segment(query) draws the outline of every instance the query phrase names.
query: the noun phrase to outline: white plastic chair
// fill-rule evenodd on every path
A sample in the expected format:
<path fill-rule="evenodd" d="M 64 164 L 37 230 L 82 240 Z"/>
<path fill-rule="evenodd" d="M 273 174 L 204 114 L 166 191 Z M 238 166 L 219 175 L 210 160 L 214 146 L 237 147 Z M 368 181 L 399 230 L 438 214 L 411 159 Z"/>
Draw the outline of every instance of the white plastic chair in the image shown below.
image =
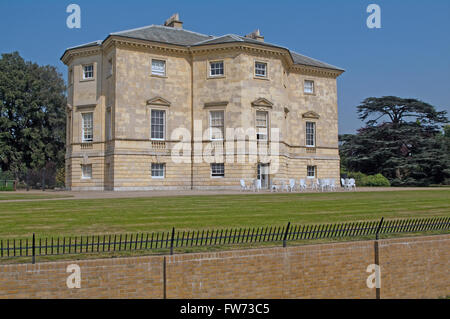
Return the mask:
<path fill-rule="evenodd" d="M 289 186 L 290 185 L 286 184 L 285 180 L 282 180 L 281 183 L 281 191 L 287 191 L 289 190 Z"/>
<path fill-rule="evenodd" d="M 329 180 L 327 179 L 321 179 L 320 182 L 320 187 L 322 192 L 327 190 L 329 185 Z"/>
<path fill-rule="evenodd" d="M 330 179 L 330 183 L 329 186 L 331 191 L 335 191 L 336 189 L 335 179 Z"/>
<path fill-rule="evenodd" d="M 274 184 L 272 180 L 270 180 L 270 188 L 271 192 L 275 192 L 273 191 L 277 192 L 279 191 L 279 187 L 275 184 Z"/>
<path fill-rule="evenodd" d="M 253 183 L 253 191 L 255 192 L 257 191 L 258 193 L 260 189 L 261 190 L 262 186 L 261 188 L 261 180 L 255 179 Z"/>
<path fill-rule="evenodd" d="M 317 177 L 316 182 L 314 188 L 318 190 L 321 189 L 321 185 L 322 183 L 321 179 L 318 179 Z"/>
<path fill-rule="evenodd" d="M 355 179 L 351 178 L 348 183 L 348 186 L 350 190 L 351 190 L 353 187 L 355 191 L 356 190 L 356 186 Z"/>
<path fill-rule="evenodd" d="M 242 179 L 240 179 L 241 192 L 242 191 L 246 191 L 250 188 L 244 183 L 246 182 Z"/>
<path fill-rule="evenodd" d="M 300 179 L 299 186 L 300 191 L 306 190 L 307 188 L 307 187 L 305 179 Z"/>
<path fill-rule="evenodd" d="M 290 192 L 296 191 L 295 190 L 295 185 L 296 187 L 295 180 L 296 179 L 289 179 L 289 183 L 288 188 Z"/>
<path fill-rule="evenodd" d="M 345 191 L 347 189 L 347 185 L 344 179 L 345 178 L 341 178 L 341 182 L 342 186 L 344 189 Z"/>

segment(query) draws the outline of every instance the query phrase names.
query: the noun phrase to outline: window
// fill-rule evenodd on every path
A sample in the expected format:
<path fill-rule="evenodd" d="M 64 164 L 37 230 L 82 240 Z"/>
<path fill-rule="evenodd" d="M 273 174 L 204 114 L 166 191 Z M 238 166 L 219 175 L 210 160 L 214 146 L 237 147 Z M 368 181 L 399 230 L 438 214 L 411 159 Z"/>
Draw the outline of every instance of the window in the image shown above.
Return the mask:
<path fill-rule="evenodd" d="M 313 94 L 314 92 L 314 81 L 306 80 L 304 82 L 304 93 Z"/>
<path fill-rule="evenodd" d="M 264 111 L 256 111 L 256 118 L 257 140 L 267 140 L 267 134 L 268 120 L 267 122 L 268 116 L 268 112 Z"/>
<path fill-rule="evenodd" d="M 165 111 L 163 110 L 151 110 L 151 139 L 160 140 L 164 140 L 165 136 Z"/>
<path fill-rule="evenodd" d="M 166 61 L 162 60 L 158 60 L 152 59 L 152 70 L 151 70 L 153 75 L 165 76 L 166 74 Z"/>
<path fill-rule="evenodd" d="M 210 62 L 210 76 L 223 76 L 224 74 L 224 62 L 222 61 L 216 61 L 214 62 Z"/>
<path fill-rule="evenodd" d="M 91 179 L 92 177 L 92 164 L 88 164 L 86 165 L 82 165 L 82 179 Z"/>
<path fill-rule="evenodd" d="M 306 122 L 306 146 L 309 147 L 315 147 L 315 123 L 313 122 Z"/>
<path fill-rule="evenodd" d="M 316 166 L 307 166 L 307 178 L 315 178 L 316 174 Z"/>
<path fill-rule="evenodd" d="M 111 123 L 112 119 L 111 118 L 111 108 L 107 108 L 106 117 L 106 140 L 111 140 L 112 136 L 112 132 Z"/>
<path fill-rule="evenodd" d="M 83 68 L 83 79 L 93 79 L 94 77 L 94 69 L 93 64 L 89 64 L 91 65 L 85 65 Z"/>
<path fill-rule="evenodd" d="M 107 76 L 111 76 L 113 73 L 113 63 L 112 59 L 109 59 L 108 61 L 108 65 Z"/>
<path fill-rule="evenodd" d="M 69 85 L 72 85 L 73 83 L 73 69 L 70 69 L 69 72 L 69 76 L 68 74 L 69 80 Z"/>
<path fill-rule="evenodd" d="M 224 177 L 224 163 L 212 163 L 211 166 L 211 176 L 214 177 Z"/>
<path fill-rule="evenodd" d="M 259 62 L 255 62 L 255 76 L 260 77 L 267 77 L 267 63 Z"/>
<path fill-rule="evenodd" d="M 159 163 L 152 163 L 151 166 L 151 174 L 152 178 L 164 178 L 165 176 L 165 164 Z"/>
<path fill-rule="evenodd" d="M 210 137 L 211 135 L 211 140 L 223 140 L 224 134 L 224 111 L 211 111 L 210 114 L 210 124 L 211 132 Z"/>
<path fill-rule="evenodd" d="M 82 142 L 92 142 L 93 140 L 93 113 L 91 112 L 89 113 L 82 113 Z"/>

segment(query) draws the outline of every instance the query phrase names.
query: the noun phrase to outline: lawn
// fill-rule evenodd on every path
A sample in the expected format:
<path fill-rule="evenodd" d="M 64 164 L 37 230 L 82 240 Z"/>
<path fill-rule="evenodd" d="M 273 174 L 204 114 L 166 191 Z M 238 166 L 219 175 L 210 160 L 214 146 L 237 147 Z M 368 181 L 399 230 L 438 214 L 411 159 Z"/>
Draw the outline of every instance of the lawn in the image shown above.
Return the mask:
<path fill-rule="evenodd" d="M 65 195 L 45 194 L 28 194 L 9 192 L 0 192 L 0 201 L 5 200 L 30 200 L 47 199 L 62 198 L 69 197 L 73 197 L 70 195 Z"/>
<path fill-rule="evenodd" d="M 297 224 L 330 223 L 373 220 L 382 218 L 435 217 L 450 216 L 450 189 L 423 191 L 358 192 L 298 194 L 254 194 L 210 196 L 193 196 L 80 200 L 68 200 L 16 202 L 0 202 L 0 239 L 30 237 L 33 232 L 40 236 L 103 234 L 137 232 L 167 231 L 174 227 L 178 230 L 204 229 L 234 227 L 245 227 L 285 225 L 289 221 Z"/>

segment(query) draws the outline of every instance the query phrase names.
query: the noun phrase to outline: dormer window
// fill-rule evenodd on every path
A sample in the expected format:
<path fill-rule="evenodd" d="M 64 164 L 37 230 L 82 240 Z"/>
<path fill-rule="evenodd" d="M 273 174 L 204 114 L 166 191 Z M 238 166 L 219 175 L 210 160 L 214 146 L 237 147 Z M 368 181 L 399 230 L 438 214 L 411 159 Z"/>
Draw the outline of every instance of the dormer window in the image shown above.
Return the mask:
<path fill-rule="evenodd" d="M 310 94 L 314 94 L 314 81 L 309 80 L 305 80 L 304 83 L 304 93 Z"/>
<path fill-rule="evenodd" d="M 90 65 L 84 65 L 83 70 L 83 79 L 93 79 L 94 77 L 94 68 L 93 64 L 88 64 Z"/>
<path fill-rule="evenodd" d="M 224 74 L 224 62 L 222 61 L 213 61 L 215 62 L 210 62 L 210 76 L 212 77 L 219 76 L 223 76 Z"/>
<path fill-rule="evenodd" d="M 161 60 L 152 59 L 152 70 L 151 68 L 152 75 L 163 76 L 167 75 L 166 74 L 166 62 L 167 61 Z"/>
<path fill-rule="evenodd" d="M 258 77 L 267 77 L 267 63 L 261 62 L 255 62 L 255 76 Z"/>

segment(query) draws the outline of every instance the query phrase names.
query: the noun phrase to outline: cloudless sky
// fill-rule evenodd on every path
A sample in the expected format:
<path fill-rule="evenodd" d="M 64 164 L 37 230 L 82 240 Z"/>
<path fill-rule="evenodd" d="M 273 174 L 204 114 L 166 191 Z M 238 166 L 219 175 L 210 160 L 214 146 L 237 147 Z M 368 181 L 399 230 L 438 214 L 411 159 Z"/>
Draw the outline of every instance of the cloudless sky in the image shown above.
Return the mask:
<path fill-rule="evenodd" d="M 450 111 L 450 0 L 374 0 L 370 1 L 354 0 L 262 0 L 256 1 L 234 0 L 221 1 L 187 0 L 128 0 L 124 1 L 82 0 L 0 0 L 0 54 L 18 51 L 25 59 L 42 64 L 55 65 L 65 77 L 67 71 L 60 58 L 66 48 L 96 40 L 104 40 L 109 33 L 154 24 L 162 24 L 172 14 L 178 11 L 186 29 L 210 35 L 236 34 L 243 35 L 259 28 L 266 41 L 286 47 L 303 54 L 340 67 L 347 71 L 338 78 L 339 133 L 351 133 L 363 125 L 357 116 L 355 107 L 366 97 L 393 95 L 424 100 L 442 110 Z M 66 25 L 66 7 L 73 2 L 81 7 L 81 29 L 69 29 Z M 367 14 L 366 9 L 371 2 L 381 6 L 381 29 L 369 29 L 366 25 Z"/>

